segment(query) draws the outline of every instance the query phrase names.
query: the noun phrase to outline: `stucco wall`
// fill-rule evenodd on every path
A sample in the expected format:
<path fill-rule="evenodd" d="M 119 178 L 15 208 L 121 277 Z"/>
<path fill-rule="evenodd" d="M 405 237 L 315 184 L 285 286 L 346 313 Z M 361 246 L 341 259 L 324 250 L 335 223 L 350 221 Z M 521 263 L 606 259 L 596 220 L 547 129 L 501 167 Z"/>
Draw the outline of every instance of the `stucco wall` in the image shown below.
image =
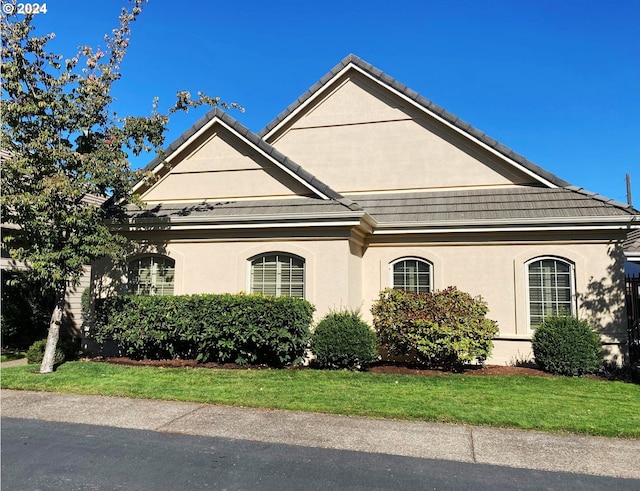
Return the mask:
<path fill-rule="evenodd" d="M 528 243 L 518 242 L 488 242 L 481 245 L 460 239 L 450 242 L 417 242 L 406 244 L 372 240 L 365 249 L 348 237 L 255 241 L 207 240 L 167 242 L 161 249 L 176 261 L 175 294 L 245 292 L 249 290 L 249 259 L 259 254 L 278 251 L 294 254 L 305 259 L 305 298 L 316 306 L 315 320 L 319 320 L 329 311 L 345 308 L 360 309 L 365 319 L 371 323 L 370 308 L 381 290 L 390 286 L 389 263 L 403 257 L 422 257 L 433 265 L 433 287 L 439 289 L 454 286 L 475 296 L 480 294 L 487 302 L 490 310 L 489 317 L 498 322 L 500 332 L 491 363 L 507 363 L 526 358 L 530 352 L 531 331 L 528 326 L 525 263 L 537 257 L 550 256 L 566 259 L 575 265 L 575 283 L 580 317 L 590 320 L 603 336 L 609 357 L 620 357 L 619 345 L 627 340 L 624 308 L 622 261 L 619 250 L 604 242 L 573 243 L 566 241 Z M 147 250 L 157 250 L 151 245 Z"/>
<path fill-rule="evenodd" d="M 412 108 L 407 102 L 380 92 L 368 81 L 355 75 L 336 84 L 336 88 L 314 103 L 313 107 L 276 135 L 270 138 L 269 143 L 301 165 L 309 172 L 342 193 L 365 192 L 379 190 L 420 189 L 445 187 L 509 185 L 531 182 L 531 178 L 511 167 L 440 122 Z"/>
<path fill-rule="evenodd" d="M 586 319 L 601 333 L 603 341 L 608 344 L 604 349 L 610 357 L 620 357 L 619 344 L 626 342 L 626 321 L 624 307 L 624 290 L 621 251 L 605 242 L 578 243 L 560 242 L 532 243 L 488 243 L 481 245 L 462 241 L 455 243 L 415 243 L 411 245 L 388 243 L 371 244 L 365 253 L 363 268 L 363 312 L 371 322 L 369 310 L 381 290 L 390 286 L 389 263 L 403 257 L 420 257 L 433 264 L 433 285 L 436 290 L 453 286 L 474 296 L 480 295 L 488 302 L 490 318 L 497 321 L 500 329 L 499 338 L 491 363 L 509 363 L 519 352 L 523 355 L 530 350 L 528 341 L 533 331 L 529 328 L 525 268 L 525 262 L 538 257 L 549 256 L 564 258 L 575 265 L 575 284 L 579 317 Z"/>
<path fill-rule="evenodd" d="M 317 307 L 315 318 L 319 319 L 329 311 L 344 308 L 359 308 L 362 302 L 361 289 L 362 276 L 360 259 L 352 253 L 349 238 L 336 238 L 305 240 L 271 240 L 267 242 L 210 240 L 168 242 L 159 247 L 148 245 L 143 249 L 148 252 L 160 251 L 175 260 L 175 273 L 174 294 L 219 293 L 237 293 L 250 291 L 250 259 L 259 254 L 274 252 L 290 253 L 305 258 L 305 299 Z M 121 277 L 120 272 L 112 273 L 108 263 L 98 263 L 94 269 L 95 276 L 94 285 L 102 285 L 98 289 L 110 293 Z M 126 291 L 126 286 L 115 286 L 115 291 L 122 293 Z"/>

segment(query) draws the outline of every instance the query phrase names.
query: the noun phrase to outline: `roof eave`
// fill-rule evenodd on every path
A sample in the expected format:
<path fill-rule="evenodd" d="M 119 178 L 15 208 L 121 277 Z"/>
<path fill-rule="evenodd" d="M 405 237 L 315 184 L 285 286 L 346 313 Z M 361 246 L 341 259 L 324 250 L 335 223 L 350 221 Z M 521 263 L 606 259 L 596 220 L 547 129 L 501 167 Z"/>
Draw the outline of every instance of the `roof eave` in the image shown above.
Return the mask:
<path fill-rule="evenodd" d="M 108 220 L 109 228 L 114 231 L 157 230 L 216 229 L 240 228 L 242 229 L 263 227 L 272 228 L 346 226 L 359 226 L 365 213 L 361 211 L 354 212 L 338 212 L 299 214 L 283 214 L 258 216 L 254 215 L 221 217 L 181 217 L 163 218 L 159 217 L 147 218 L 131 218 L 124 221 Z"/>
<path fill-rule="evenodd" d="M 431 233 L 454 232 L 467 233 L 490 232 L 518 232 L 553 231 L 615 230 L 622 231 L 640 227 L 638 223 L 633 220 L 634 217 L 623 216 L 610 217 L 558 218 L 553 219 L 543 218 L 515 220 L 511 219 L 497 220 L 462 220 L 444 221 L 393 223 L 378 222 L 373 235 Z"/>

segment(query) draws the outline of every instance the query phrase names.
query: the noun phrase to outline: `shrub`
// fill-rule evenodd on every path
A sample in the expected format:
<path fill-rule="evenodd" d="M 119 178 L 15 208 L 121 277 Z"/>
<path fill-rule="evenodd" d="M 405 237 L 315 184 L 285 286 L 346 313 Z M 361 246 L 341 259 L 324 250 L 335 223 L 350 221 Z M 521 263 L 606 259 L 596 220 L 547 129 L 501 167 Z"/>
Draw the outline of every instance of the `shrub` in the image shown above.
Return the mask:
<path fill-rule="evenodd" d="M 78 358 L 80 350 L 80 345 L 79 340 L 71 338 L 60 338 L 57 345 L 54 360 L 54 364 L 59 364 L 65 361 L 70 361 Z M 28 364 L 37 364 L 41 363 L 43 358 L 46 347 L 47 338 L 34 342 L 29 348 L 26 355 Z"/>
<path fill-rule="evenodd" d="M 302 359 L 310 337 L 310 327 L 314 307 L 304 300 L 287 297 L 267 297 L 259 295 L 222 295 L 148 296 L 122 296 L 112 297 L 96 302 L 96 324 L 93 335 L 100 344 L 108 340 L 115 341 L 122 353 L 133 358 L 164 359 L 196 359 L 200 361 L 231 362 L 242 364 L 263 364 L 278 366 L 296 363 Z"/>
<path fill-rule="evenodd" d="M 311 339 L 311 349 L 316 357 L 316 363 L 322 368 L 337 368 L 360 369 L 366 368 L 370 363 L 377 359 L 377 342 L 375 333 L 368 324 L 361 320 L 359 313 L 350 311 L 331 313 L 324 317 L 316 327 Z"/>
<path fill-rule="evenodd" d="M 473 362 L 483 363 L 490 355 L 493 346 L 492 338 L 498 331 L 496 322 L 485 317 L 488 311 L 487 304 L 479 297 L 474 297 L 453 287 L 444 290 L 426 293 L 415 293 L 390 289 L 384 290 L 372 308 L 374 319 L 374 326 L 378 334 L 380 346 L 393 355 L 409 356 L 421 364 L 451 369 Z"/>
<path fill-rule="evenodd" d="M 47 339 L 43 339 L 33 343 L 29 348 L 27 352 L 27 360 L 28 364 L 39 364 L 42 362 L 47 342 Z M 54 359 L 54 363 L 58 364 L 62 363 L 65 359 L 65 355 L 61 347 L 57 345 Z"/>
<path fill-rule="evenodd" d="M 571 376 L 577 376 L 596 372 L 602 368 L 603 362 L 599 337 L 591 328 L 587 322 L 570 316 L 563 317 L 547 317 L 541 325 L 537 327 L 532 339 L 532 346 L 536 363 L 542 370 L 555 374 Z"/>

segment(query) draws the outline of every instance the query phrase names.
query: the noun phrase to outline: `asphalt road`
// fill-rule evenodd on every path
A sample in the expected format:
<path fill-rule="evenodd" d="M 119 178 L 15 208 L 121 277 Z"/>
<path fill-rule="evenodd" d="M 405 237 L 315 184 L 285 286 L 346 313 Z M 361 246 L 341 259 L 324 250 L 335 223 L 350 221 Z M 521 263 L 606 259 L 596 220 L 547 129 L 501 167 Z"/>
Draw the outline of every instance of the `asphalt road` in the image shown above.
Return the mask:
<path fill-rule="evenodd" d="M 234 490 L 504 490 L 516 489 L 640 490 L 640 480 L 543 471 L 343 450 L 338 450 L 212 437 L 184 435 L 92 425 L 52 422 L 30 419 L 2 418 L 1 466 L 2 490 L 184 490 L 201 489 Z"/>

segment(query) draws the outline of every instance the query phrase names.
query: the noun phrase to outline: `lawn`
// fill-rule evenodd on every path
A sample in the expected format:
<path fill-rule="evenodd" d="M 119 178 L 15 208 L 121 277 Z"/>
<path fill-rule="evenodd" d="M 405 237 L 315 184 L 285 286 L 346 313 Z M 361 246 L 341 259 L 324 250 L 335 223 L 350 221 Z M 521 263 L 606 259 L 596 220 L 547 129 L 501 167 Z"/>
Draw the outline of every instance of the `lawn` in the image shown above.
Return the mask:
<path fill-rule="evenodd" d="M 83 361 L 64 363 L 53 374 L 43 375 L 35 373 L 37 366 L 2 368 L 1 383 L 2 389 L 15 389 L 185 401 L 251 407 L 272 408 L 370 417 L 471 424 L 617 437 L 640 438 L 640 386 L 628 383 L 578 378 L 519 376 L 476 376 L 461 374 L 446 374 L 433 376 L 380 374 L 342 371 L 249 369 L 239 370 L 186 368 L 135 367 Z"/>

